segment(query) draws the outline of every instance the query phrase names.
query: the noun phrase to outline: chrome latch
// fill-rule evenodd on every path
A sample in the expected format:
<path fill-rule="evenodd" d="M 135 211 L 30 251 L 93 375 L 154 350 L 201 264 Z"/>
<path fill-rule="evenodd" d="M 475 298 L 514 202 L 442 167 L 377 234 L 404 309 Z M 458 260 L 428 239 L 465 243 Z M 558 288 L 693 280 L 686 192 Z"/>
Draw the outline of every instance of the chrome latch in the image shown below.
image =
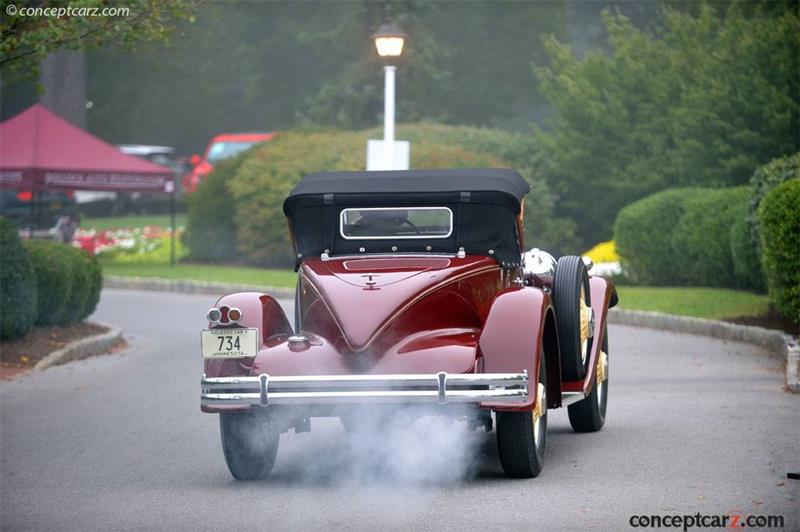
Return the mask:
<path fill-rule="evenodd" d="M 262 374 L 259 376 L 260 386 L 260 402 L 262 406 L 267 406 L 269 401 L 268 400 L 268 374 Z"/>
<path fill-rule="evenodd" d="M 446 372 L 437 372 L 438 394 L 438 400 L 439 404 L 446 404 L 446 384 L 447 376 Z"/>

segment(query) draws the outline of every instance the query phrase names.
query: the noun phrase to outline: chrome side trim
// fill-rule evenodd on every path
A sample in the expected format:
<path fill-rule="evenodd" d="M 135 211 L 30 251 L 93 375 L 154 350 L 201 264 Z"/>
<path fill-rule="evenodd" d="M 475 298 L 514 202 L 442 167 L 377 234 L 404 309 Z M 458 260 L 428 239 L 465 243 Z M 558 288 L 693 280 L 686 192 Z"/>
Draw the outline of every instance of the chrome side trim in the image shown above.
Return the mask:
<path fill-rule="evenodd" d="M 578 402 L 586 397 L 583 392 L 562 392 L 562 407 L 565 407 L 571 404 Z"/>
<path fill-rule="evenodd" d="M 371 402 L 392 403 L 440 403 L 520 402 L 528 400 L 528 377 L 526 373 L 464 374 L 450 374 L 440 372 L 436 374 L 291 376 L 271 376 L 264 374 L 257 376 L 208 378 L 204 375 L 201 381 L 201 405 L 206 406 L 265 406 L 275 404 L 291 404 L 298 405 Z"/>

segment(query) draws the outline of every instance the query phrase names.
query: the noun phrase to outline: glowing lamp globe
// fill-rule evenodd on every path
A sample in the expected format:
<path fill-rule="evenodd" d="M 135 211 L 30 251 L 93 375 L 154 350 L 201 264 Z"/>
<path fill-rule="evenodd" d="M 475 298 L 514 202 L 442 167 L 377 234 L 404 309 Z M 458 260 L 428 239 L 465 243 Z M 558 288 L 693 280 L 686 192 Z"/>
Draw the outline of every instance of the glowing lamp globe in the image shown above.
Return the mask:
<path fill-rule="evenodd" d="M 379 56 L 385 59 L 397 58 L 401 55 L 407 35 L 397 26 L 393 24 L 385 24 L 380 26 L 372 36 Z"/>

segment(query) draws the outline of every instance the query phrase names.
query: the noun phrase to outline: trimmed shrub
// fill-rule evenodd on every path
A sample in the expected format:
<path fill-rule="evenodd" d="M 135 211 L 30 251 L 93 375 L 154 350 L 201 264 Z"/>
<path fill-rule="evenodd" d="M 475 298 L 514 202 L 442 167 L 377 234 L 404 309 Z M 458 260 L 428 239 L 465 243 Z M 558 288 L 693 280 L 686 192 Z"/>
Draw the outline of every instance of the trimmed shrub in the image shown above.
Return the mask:
<path fill-rule="evenodd" d="M 777 186 L 764 197 L 758 210 L 763 255 L 762 262 L 766 276 L 770 297 L 780 312 L 796 323 L 800 323 L 800 208 L 800 179 L 791 179 Z"/>
<path fill-rule="evenodd" d="M 673 231 L 671 247 L 680 264 L 674 271 L 674 279 L 680 283 L 700 286 L 737 287 L 730 241 L 731 229 L 736 219 L 744 216 L 748 191 L 746 187 L 738 187 L 723 189 L 699 189 L 684 203 L 684 212 Z"/>
<path fill-rule="evenodd" d="M 738 260 L 738 265 L 734 264 L 739 270 L 748 269 L 747 276 L 751 283 L 751 287 L 758 290 L 764 290 L 766 286 L 765 276 L 761 266 L 761 238 L 759 228 L 759 217 L 758 212 L 762 200 L 773 188 L 787 180 L 791 179 L 800 178 L 800 152 L 780 158 L 758 168 L 750 179 L 750 195 L 748 206 L 746 225 L 747 229 L 747 234 L 738 235 L 732 240 L 732 244 L 737 246 L 737 253 L 733 254 Z M 745 245 L 743 240 L 746 236 L 750 245 Z"/>
<path fill-rule="evenodd" d="M 103 281 L 102 267 L 97 257 L 88 254 L 78 249 L 85 257 L 89 280 L 89 292 L 82 312 L 79 319 L 83 320 L 93 313 L 96 308 L 99 301 L 102 289 Z"/>
<path fill-rule="evenodd" d="M 741 245 L 741 222 L 746 214 L 747 187 L 721 189 L 693 188 L 669 189 L 649 196 L 622 209 L 615 223 L 615 238 L 623 269 L 633 282 L 655 285 L 681 285 L 735 287 L 747 287 L 750 271 L 743 267 L 739 272 L 735 266 L 734 255 L 736 247 Z"/>
<path fill-rule="evenodd" d="M 96 258 L 77 248 L 69 247 L 69 259 L 72 263 L 73 271 L 73 286 L 65 316 L 66 323 L 72 323 L 80 321 L 93 312 L 97 304 L 102 286 L 102 274 Z"/>
<path fill-rule="evenodd" d="M 221 161 L 203 181 L 195 192 L 188 196 L 188 215 L 187 230 L 182 240 L 189 249 L 189 255 L 192 260 L 215 262 L 226 262 L 235 261 L 237 257 L 237 237 L 234 216 L 236 211 L 233 198 L 229 190 L 229 185 L 247 155 L 242 154 L 232 159 Z"/>
<path fill-rule="evenodd" d="M 64 244 L 51 241 L 37 240 L 31 240 L 24 243 L 29 254 L 35 274 L 38 298 L 35 324 L 43 326 L 65 324 L 70 313 L 71 299 L 77 264 L 73 257 L 71 248 Z"/>
<path fill-rule="evenodd" d="M 0 339 L 14 339 L 24 336 L 32 327 L 36 318 L 37 301 L 36 284 L 36 279 L 29 255 L 21 243 L 16 228 L 4 217 L 0 217 Z"/>
<path fill-rule="evenodd" d="M 674 253 L 672 245 L 674 230 L 684 213 L 686 201 L 703 189 L 691 188 L 679 188 L 666 190 L 641 199 L 625 207 L 619 212 L 614 225 L 614 239 L 623 270 L 633 282 L 656 285 L 672 284 L 676 282 L 676 271 L 683 266 L 683 259 Z"/>
<path fill-rule="evenodd" d="M 736 215 L 730 230 L 730 250 L 733 263 L 733 273 L 738 287 L 759 292 L 763 292 L 765 288 L 765 282 L 760 263 L 759 252 L 752 242 L 750 232 L 750 228 L 747 218 L 747 205 L 745 204 Z"/>
<path fill-rule="evenodd" d="M 289 131 L 248 153 L 228 186 L 234 200 L 225 206 L 235 205 L 239 249 L 245 261 L 254 264 L 289 268 L 294 261 L 285 217 L 282 210 L 283 201 L 302 176 L 315 172 L 333 170 L 364 170 L 366 139 L 381 137 L 378 129 L 362 131 Z M 518 169 L 532 184 L 532 191 L 525 200 L 526 247 L 535 245 L 558 254 L 580 250 L 573 220 L 554 218 L 553 211 L 554 197 L 543 180 L 531 171 L 538 156 L 529 138 L 521 134 L 483 128 L 426 124 L 398 126 L 398 138 L 410 140 L 412 168 L 507 167 Z M 197 216 L 209 217 L 212 213 L 205 208 L 198 208 Z"/>

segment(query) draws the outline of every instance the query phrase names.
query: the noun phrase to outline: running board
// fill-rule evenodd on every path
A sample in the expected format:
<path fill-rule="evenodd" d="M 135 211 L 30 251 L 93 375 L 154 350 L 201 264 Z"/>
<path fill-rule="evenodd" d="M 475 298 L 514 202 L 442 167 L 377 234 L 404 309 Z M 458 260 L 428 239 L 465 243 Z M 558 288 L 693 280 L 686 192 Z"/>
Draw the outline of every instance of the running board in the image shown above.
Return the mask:
<path fill-rule="evenodd" d="M 582 392 L 573 392 L 567 391 L 569 392 L 562 392 L 562 401 L 561 406 L 564 407 L 582 400 L 587 396 Z"/>

